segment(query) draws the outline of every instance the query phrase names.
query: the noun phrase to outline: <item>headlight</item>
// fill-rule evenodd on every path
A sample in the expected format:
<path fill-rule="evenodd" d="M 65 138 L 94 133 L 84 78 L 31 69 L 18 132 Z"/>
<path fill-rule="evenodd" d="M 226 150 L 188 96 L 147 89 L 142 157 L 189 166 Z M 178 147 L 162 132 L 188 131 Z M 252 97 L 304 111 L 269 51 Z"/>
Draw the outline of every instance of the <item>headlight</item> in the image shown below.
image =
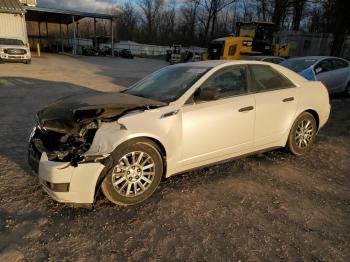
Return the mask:
<path fill-rule="evenodd" d="M 243 41 L 243 46 L 247 46 L 248 47 L 252 46 L 252 41 Z"/>
<path fill-rule="evenodd" d="M 4 52 L 4 48 L 0 48 L 0 53 L 3 53 Z"/>

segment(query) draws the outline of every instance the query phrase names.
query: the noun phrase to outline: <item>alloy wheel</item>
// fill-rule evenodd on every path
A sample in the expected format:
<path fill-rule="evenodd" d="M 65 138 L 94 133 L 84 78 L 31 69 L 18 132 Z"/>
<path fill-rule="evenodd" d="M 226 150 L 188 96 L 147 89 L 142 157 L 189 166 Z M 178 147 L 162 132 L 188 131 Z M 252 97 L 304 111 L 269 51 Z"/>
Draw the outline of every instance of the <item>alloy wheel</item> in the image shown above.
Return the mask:
<path fill-rule="evenodd" d="M 145 152 L 139 151 L 134 151 L 124 155 L 119 159 L 118 164 L 114 167 L 112 177 L 112 184 L 115 190 L 120 194 L 127 197 L 134 197 L 139 195 L 145 192 L 152 183 L 154 179 L 155 175 L 155 165 L 154 161 L 150 155 Z"/>
<path fill-rule="evenodd" d="M 304 119 L 298 124 L 295 135 L 295 141 L 297 146 L 302 149 L 306 148 L 312 140 L 312 139 L 314 135 L 314 129 L 313 125 L 309 119 Z"/>

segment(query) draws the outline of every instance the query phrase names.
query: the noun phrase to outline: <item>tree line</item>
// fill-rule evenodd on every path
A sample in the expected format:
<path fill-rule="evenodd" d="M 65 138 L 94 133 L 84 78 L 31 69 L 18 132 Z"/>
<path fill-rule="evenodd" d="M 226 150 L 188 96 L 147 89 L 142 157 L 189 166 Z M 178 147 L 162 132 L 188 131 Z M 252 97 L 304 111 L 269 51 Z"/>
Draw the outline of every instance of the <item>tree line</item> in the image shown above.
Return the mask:
<path fill-rule="evenodd" d="M 123 4 L 116 10 L 110 11 L 117 16 L 117 40 L 129 40 L 143 43 L 163 45 L 181 44 L 187 46 L 205 46 L 213 39 L 235 33 L 236 22 L 241 21 L 261 20 L 274 22 L 279 30 L 291 30 L 311 32 L 334 33 L 334 43 L 332 47 L 332 54 L 337 55 L 350 28 L 350 0 L 344 0 L 185 0 L 180 2 L 175 0 L 166 1 L 162 0 L 139 0 L 135 2 L 127 2 Z"/>

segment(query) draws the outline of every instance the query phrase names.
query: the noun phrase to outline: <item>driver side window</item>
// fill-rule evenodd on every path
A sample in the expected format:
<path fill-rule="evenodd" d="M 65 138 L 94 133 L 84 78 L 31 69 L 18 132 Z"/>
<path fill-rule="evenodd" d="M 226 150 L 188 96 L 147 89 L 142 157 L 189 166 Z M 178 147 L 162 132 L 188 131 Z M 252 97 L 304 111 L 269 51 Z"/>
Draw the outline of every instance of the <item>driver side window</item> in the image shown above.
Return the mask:
<path fill-rule="evenodd" d="M 247 93 L 247 77 L 246 70 L 245 66 L 237 66 L 233 67 L 227 68 L 221 70 L 217 72 L 206 81 L 201 87 L 201 91 L 211 91 L 216 92 L 217 95 L 216 99 L 220 99 L 235 96 L 241 95 Z"/>

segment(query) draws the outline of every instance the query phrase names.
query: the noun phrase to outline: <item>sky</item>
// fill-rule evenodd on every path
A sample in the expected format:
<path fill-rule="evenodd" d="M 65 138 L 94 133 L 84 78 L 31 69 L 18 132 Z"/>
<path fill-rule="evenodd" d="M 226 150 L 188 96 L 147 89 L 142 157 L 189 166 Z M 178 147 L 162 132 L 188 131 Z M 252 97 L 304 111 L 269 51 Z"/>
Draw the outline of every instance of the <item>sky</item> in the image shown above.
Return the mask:
<path fill-rule="evenodd" d="M 83 11 L 95 12 L 104 13 L 106 10 L 114 8 L 122 1 L 112 0 L 38 0 L 37 2 L 39 7 L 57 8 L 60 9 L 76 10 Z"/>

